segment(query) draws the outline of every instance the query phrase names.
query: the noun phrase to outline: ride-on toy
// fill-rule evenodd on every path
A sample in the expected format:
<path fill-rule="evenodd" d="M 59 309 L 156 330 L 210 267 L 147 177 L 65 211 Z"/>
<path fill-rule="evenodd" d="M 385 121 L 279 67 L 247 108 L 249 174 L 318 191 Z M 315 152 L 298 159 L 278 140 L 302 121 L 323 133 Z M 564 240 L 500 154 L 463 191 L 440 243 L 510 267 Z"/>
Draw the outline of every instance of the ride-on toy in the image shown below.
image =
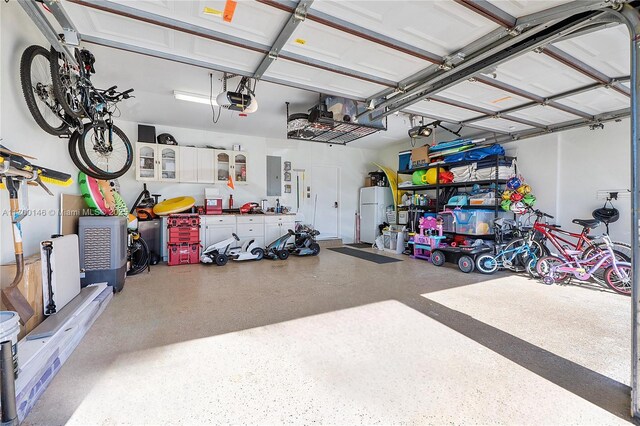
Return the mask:
<path fill-rule="evenodd" d="M 236 234 L 232 234 L 232 237 L 209 246 L 204 250 L 200 258 L 201 263 L 208 264 L 216 263 L 219 266 L 224 266 L 228 262 L 229 256 L 230 246 L 240 239 Z"/>
<path fill-rule="evenodd" d="M 289 252 L 287 248 L 287 243 L 290 238 L 295 235 L 294 231 L 288 229 L 288 232 L 271 243 L 266 247 L 265 256 L 275 260 L 276 259 L 286 260 L 289 256 Z"/>
<path fill-rule="evenodd" d="M 256 243 L 254 239 L 244 241 L 244 242 L 240 248 L 236 248 L 229 250 L 228 257 L 233 260 L 239 261 L 250 260 L 260 260 L 264 258 L 265 250 Z"/>
<path fill-rule="evenodd" d="M 240 238 L 234 233 L 232 233 L 232 237 L 209 246 L 203 252 L 200 259 L 202 263 L 209 264 L 215 263 L 220 266 L 225 265 L 229 259 L 241 261 L 244 260 L 260 260 L 264 257 L 265 251 L 255 243 L 255 240 L 248 240 L 244 242 L 240 248 L 229 249 L 231 245 L 240 240 Z"/>
<path fill-rule="evenodd" d="M 320 247 L 314 238 L 321 233 L 320 232 L 307 225 L 300 225 L 296 227 L 295 236 L 293 244 L 289 244 L 287 248 L 290 253 L 299 256 L 311 255 L 314 256 L 320 252 Z"/>

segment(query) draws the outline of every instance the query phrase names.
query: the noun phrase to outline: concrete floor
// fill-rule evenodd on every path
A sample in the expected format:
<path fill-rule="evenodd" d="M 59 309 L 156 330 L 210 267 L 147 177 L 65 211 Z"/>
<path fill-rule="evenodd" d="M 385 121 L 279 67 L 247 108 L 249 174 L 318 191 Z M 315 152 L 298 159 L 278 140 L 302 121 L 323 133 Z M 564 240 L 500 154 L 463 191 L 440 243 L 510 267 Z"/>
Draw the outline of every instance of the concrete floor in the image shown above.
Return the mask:
<path fill-rule="evenodd" d="M 28 418 L 25 424 L 194 424 L 211 423 L 444 424 L 612 424 L 629 422 L 630 298 L 576 286 L 546 286 L 522 277 L 504 274 L 489 276 L 462 273 L 453 267 L 437 267 L 401 256 L 404 261 L 380 265 L 324 249 L 319 256 L 277 261 L 233 263 L 221 268 L 213 266 L 153 267 L 151 274 L 130 278 L 121 294 L 117 295 L 54 380 Z"/>

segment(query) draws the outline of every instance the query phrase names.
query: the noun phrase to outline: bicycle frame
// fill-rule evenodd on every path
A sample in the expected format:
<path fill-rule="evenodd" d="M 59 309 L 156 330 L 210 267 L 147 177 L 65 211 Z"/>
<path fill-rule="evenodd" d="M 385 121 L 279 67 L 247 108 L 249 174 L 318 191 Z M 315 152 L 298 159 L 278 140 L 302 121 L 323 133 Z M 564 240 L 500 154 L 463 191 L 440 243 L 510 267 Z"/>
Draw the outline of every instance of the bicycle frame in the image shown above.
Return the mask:
<path fill-rule="evenodd" d="M 584 251 L 585 247 L 592 247 L 595 245 L 589 235 L 590 229 L 585 227 L 581 233 L 574 233 L 561 229 L 556 226 L 543 223 L 536 219 L 533 226 L 533 230 L 542 234 L 544 239 L 549 241 L 558 251 L 562 256 L 569 261 L 572 260 L 572 256 L 567 252 L 563 244 L 570 246 L 573 249 L 577 251 Z M 573 241 L 567 238 L 572 238 L 578 241 Z M 567 236 L 564 238 L 560 235 Z"/>
<path fill-rule="evenodd" d="M 511 269 L 513 264 L 513 261 L 518 254 L 526 252 L 528 256 L 529 256 L 537 261 L 537 256 L 531 250 L 529 245 L 525 244 L 516 248 L 508 250 L 502 250 L 497 253 L 494 258 L 499 268 L 506 268 L 505 263 L 508 262 L 509 264 L 508 268 Z M 507 254 L 511 253 L 511 256 L 507 258 Z"/>
<path fill-rule="evenodd" d="M 617 274 L 621 274 L 617 266 L 631 266 L 631 264 L 627 262 L 618 262 L 609 240 L 605 241 L 609 241 L 607 245 L 607 251 L 598 252 L 594 255 L 587 259 L 579 259 L 576 255 L 572 256 L 572 260 L 551 268 L 552 274 L 556 272 L 570 273 L 574 275 L 577 279 L 584 280 L 590 279 L 596 271 L 601 268 L 605 262 L 610 261 Z M 594 265 L 587 269 L 584 267 L 589 265 Z M 594 262 L 599 258 L 598 262 Z"/>

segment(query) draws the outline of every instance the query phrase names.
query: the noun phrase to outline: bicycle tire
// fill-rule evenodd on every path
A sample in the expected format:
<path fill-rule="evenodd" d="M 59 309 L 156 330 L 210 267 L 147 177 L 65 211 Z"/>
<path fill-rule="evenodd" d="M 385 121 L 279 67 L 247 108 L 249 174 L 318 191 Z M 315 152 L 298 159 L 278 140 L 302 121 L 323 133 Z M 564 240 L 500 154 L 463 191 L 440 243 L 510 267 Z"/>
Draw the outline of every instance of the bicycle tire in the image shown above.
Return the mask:
<path fill-rule="evenodd" d="M 44 47 L 37 45 L 32 45 L 23 52 L 20 62 L 20 78 L 23 95 L 28 108 L 33 118 L 40 128 L 51 135 L 58 136 L 66 135 L 69 131 L 68 124 L 60 117 L 61 124 L 57 127 L 49 124 L 40 111 L 34 92 L 34 85 L 31 78 L 31 67 L 35 58 L 39 55 L 43 56 L 50 64 L 50 53 Z M 56 102 L 58 100 L 53 96 L 52 100 Z"/>
<path fill-rule="evenodd" d="M 628 244 L 620 242 L 611 242 L 614 248 L 613 250 L 618 260 L 622 262 L 631 262 L 631 246 Z M 588 246 L 583 252 L 581 256 L 582 259 L 588 259 L 595 255 L 595 251 L 606 250 L 606 245 L 603 241 L 596 244 Z M 592 278 L 597 282 L 601 284 L 606 284 L 605 271 L 609 265 L 605 264 L 592 274 Z"/>
<path fill-rule="evenodd" d="M 96 179 L 107 179 L 102 175 L 92 170 L 86 165 L 84 164 L 82 160 L 78 154 L 77 142 L 79 137 L 79 132 L 74 131 L 69 139 L 68 146 L 68 151 L 71 158 L 74 164 L 79 170 L 87 175 Z"/>
<path fill-rule="evenodd" d="M 148 267 L 150 259 L 150 254 L 148 246 L 144 240 L 140 235 L 135 243 L 139 243 L 139 248 L 131 254 L 131 269 L 127 273 L 128 276 L 136 275 L 144 271 Z M 134 261 L 134 253 L 138 253 L 140 257 Z"/>
<path fill-rule="evenodd" d="M 550 254 L 548 248 L 543 244 L 536 240 L 530 240 L 530 249 L 536 257 L 538 259 L 539 259 Z M 526 268 L 531 259 L 527 252 L 517 253 L 517 258 L 520 264 Z M 536 249 L 532 248 L 536 245 Z"/>
<path fill-rule="evenodd" d="M 628 279 L 624 286 L 620 286 L 621 281 L 615 270 L 613 265 L 607 268 L 604 273 L 605 281 L 609 287 L 619 294 L 631 295 L 632 287 L 632 271 L 631 266 L 627 265 L 618 265 L 618 269 L 625 271 L 626 274 L 628 274 Z"/>
<path fill-rule="evenodd" d="M 75 119 L 81 119 L 83 115 L 84 109 L 82 102 L 81 95 L 69 91 L 75 88 L 76 82 L 65 83 L 64 81 L 67 77 L 63 77 L 61 72 L 59 58 L 61 54 L 52 46 L 50 50 L 50 70 L 52 78 L 53 88 L 53 92 L 56 98 L 62 107 L 66 114 Z M 75 47 L 74 54 L 80 67 L 81 65 L 79 51 Z M 69 66 L 65 59 L 65 66 Z M 74 97 L 78 97 L 72 102 L 71 102 Z M 69 80 L 72 78 L 69 76 Z"/>
<path fill-rule="evenodd" d="M 113 133 L 119 137 L 122 142 L 126 152 L 126 159 L 123 166 L 119 170 L 112 172 L 105 170 L 94 162 L 89 156 L 86 147 L 86 138 L 91 131 L 98 129 L 97 123 L 93 123 L 85 128 L 84 131 L 77 141 L 78 149 L 83 161 L 87 166 L 101 176 L 100 179 L 106 179 L 108 180 L 118 178 L 125 174 L 129 170 L 133 163 L 133 148 L 128 138 L 121 129 L 114 125 L 112 127 Z M 110 156 L 111 154 L 106 155 Z"/>
<path fill-rule="evenodd" d="M 480 272 L 484 274 L 491 274 L 495 273 L 498 269 L 498 264 L 497 259 L 493 256 L 488 254 L 484 254 L 479 256 L 476 260 L 476 269 Z"/>
<path fill-rule="evenodd" d="M 554 262 L 565 263 L 566 261 L 565 259 L 557 256 L 550 255 L 539 258 L 536 264 L 536 272 L 538 273 L 539 277 L 543 279 L 549 277 L 549 263 Z M 565 281 L 569 278 L 569 274 L 565 272 L 556 272 L 552 278 L 555 283 L 557 283 Z"/>

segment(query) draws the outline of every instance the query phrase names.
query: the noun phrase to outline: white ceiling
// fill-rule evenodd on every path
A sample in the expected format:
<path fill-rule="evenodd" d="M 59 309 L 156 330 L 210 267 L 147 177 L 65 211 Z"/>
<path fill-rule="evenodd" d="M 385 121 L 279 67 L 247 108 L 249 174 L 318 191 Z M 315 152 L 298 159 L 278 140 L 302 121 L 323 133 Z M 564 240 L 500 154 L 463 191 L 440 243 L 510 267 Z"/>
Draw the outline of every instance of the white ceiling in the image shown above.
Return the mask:
<path fill-rule="evenodd" d="M 299 88 L 286 87 L 262 81 L 258 85 L 259 112 L 243 119 L 227 111 L 216 125 L 211 122 L 211 111 L 207 105 L 176 101 L 172 94 L 174 90 L 203 94 L 209 93 L 209 70 L 179 63 L 91 44 L 87 46 L 96 54 L 98 71 L 95 80 L 98 84 L 135 88 L 137 98 L 122 105 L 123 117 L 132 121 L 198 128 L 276 138 L 285 137 L 285 101 L 291 102 L 293 112 L 304 111 L 313 105 L 319 92 L 365 99 L 387 88 L 389 83 L 410 77 L 433 64 L 419 52 L 429 52 L 435 56 L 449 55 L 498 28 L 499 24 L 454 1 L 339 1 L 315 0 L 309 12 L 342 25 L 360 27 L 361 32 L 375 32 L 379 37 L 404 48 L 395 49 L 308 18 L 297 27 L 282 50 L 283 57 L 272 63 L 264 76 Z M 257 1 L 239 0 L 232 23 L 224 22 L 221 17 L 203 13 L 206 8 L 223 11 L 226 1 L 169 1 L 116 0 L 102 4 L 130 8 L 137 13 L 154 14 L 199 32 L 215 31 L 244 40 L 250 49 L 66 1 L 62 3 L 82 35 L 162 55 L 172 55 L 205 64 L 211 69 L 230 69 L 252 74 L 266 55 L 259 50 L 268 50 L 289 18 L 290 12 Z M 530 98 L 476 80 L 461 82 L 437 94 L 440 101 L 420 101 L 405 110 L 454 123 L 480 117 L 473 127 L 503 133 L 512 133 L 579 119 L 577 115 L 540 105 L 510 113 L 511 117 L 529 122 L 536 127 L 503 118 L 484 118 L 482 111 L 497 112 L 531 102 Z M 594 79 L 546 54 L 529 52 L 486 71 L 484 76 L 539 97 L 546 97 L 595 83 Z M 628 33 L 625 27 L 617 26 L 587 33 L 554 43 L 554 47 L 611 78 L 629 75 Z M 629 107 L 629 98 L 615 90 L 599 88 L 557 101 L 562 104 L 587 114 L 594 115 Z M 391 115 L 388 130 L 353 142 L 354 146 L 380 147 L 406 138 L 409 119 Z M 490 0 L 491 4 L 517 18 L 568 2 L 564 0 Z M 220 74 L 216 73 L 214 92 L 220 91 Z M 304 64 L 290 57 L 305 58 Z M 470 105 L 474 110 L 466 109 L 460 103 Z M 284 6 L 296 3 L 284 0 Z"/>

